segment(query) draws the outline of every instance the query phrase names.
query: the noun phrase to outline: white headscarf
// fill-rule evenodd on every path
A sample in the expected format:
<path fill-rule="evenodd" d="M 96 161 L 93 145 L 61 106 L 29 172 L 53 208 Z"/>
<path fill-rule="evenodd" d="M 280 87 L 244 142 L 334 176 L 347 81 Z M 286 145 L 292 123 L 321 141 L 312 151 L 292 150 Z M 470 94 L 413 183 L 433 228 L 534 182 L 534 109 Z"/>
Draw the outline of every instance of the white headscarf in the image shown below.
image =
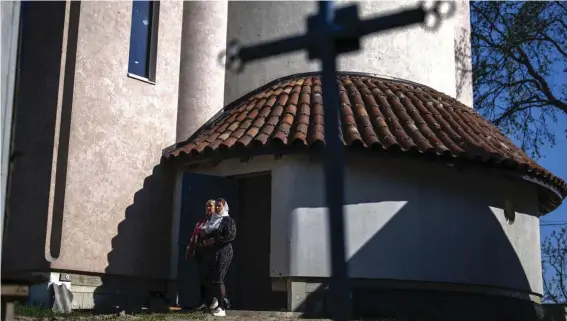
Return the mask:
<path fill-rule="evenodd" d="M 225 205 L 222 213 L 213 213 L 208 221 L 205 226 L 205 233 L 209 234 L 210 233 L 218 228 L 223 218 L 224 217 L 228 217 L 229 215 L 229 206 L 227 202 L 225 202 Z"/>

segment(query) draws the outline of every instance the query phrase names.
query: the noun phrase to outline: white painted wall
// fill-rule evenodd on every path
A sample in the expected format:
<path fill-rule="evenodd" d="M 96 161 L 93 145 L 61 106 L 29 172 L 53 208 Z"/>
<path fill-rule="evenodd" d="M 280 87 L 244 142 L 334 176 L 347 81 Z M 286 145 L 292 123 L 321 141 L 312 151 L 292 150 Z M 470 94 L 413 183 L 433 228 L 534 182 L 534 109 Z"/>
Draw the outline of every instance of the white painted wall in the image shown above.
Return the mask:
<path fill-rule="evenodd" d="M 224 98 L 223 94 L 224 86 L 225 70 L 219 65 L 218 56 L 226 47 L 228 1 L 223 0 L 219 1 L 183 1 L 183 18 L 181 40 L 178 105 L 176 135 L 176 142 L 184 141 L 219 111 L 223 106 Z"/>
<path fill-rule="evenodd" d="M 466 168 L 462 172 L 439 164 L 412 159 L 400 160 L 349 155 L 345 180 L 347 247 L 351 278 L 391 279 L 459 283 L 494 286 L 541 294 L 542 290 L 539 221 L 536 216 L 538 205 L 536 188 L 528 183 L 508 179 L 490 171 Z M 197 169 L 199 173 L 223 176 L 270 170 L 272 175 L 271 277 L 330 277 L 330 258 L 323 184 L 323 173 L 321 165 L 305 156 L 287 156 L 277 162 L 267 156 L 256 158 L 248 164 L 233 160 L 222 162 L 219 166 Z M 513 200 L 517 212 L 514 224 L 507 224 L 502 210 L 505 200 Z"/>
<path fill-rule="evenodd" d="M 363 38 L 360 51 L 342 55 L 338 62 L 338 70 L 372 73 L 405 79 L 424 84 L 451 96 L 462 100 L 467 104 L 472 104 L 472 86 L 470 75 L 462 76 L 463 72 L 457 72 L 456 45 L 458 39 L 467 39 L 470 26 L 468 11 L 469 2 L 465 0 L 457 3 L 457 11 L 454 17 L 443 22 L 437 31 L 432 32 L 419 26 L 414 26 L 380 33 Z M 254 44 L 306 32 L 306 18 L 317 11 L 317 3 L 310 1 L 233 1 L 228 3 L 228 40 L 237 39 L 243 44 Z M 308 61 L 306 51 L 301 51 L 260 60 L 247 64 L 242 73 L 226 73 L 224 100 L 225 105 L 253 90 L 275 79 L 297 73 L 321 70 L 317 61 Z M 358 1 L 360 16 L 364 19 L 417 6 L 418 0 L 398 0 L 394 1 Z M 338 1 L 337 8 L 352 4 L 356 1 Z M 458 67 L 469 66 L 468 62 L 461 62 Z M 462 87 L 457 90 L 457 83 Z"/>
<path fill-rule="evenodd" d="M 347 253 L 352 278 L 394 279 L 461 283 L 498 286 L 510 289 L 542 293 L 539 221 L 533 214 L 537 213 L 538 203 L 535 187 L 528 184 L 487 175 L 476 170 L 466 170 L 462 173 L 439 165 L 413 160 L 406 161 L 378 158 L 350 157 L 345 180 Z M 300 158 L 291 161 L 287 158 L 285 168 L 291 173 L 287 192 L 274 198 L 285 197 L 286 204 L 293 205 L 285 215 L 289 218 L 290 238 L 289 275 L 300 277 L 330 277 L 329 235 L 327 231 L 324 192 L 322 185 L 323 174 L 321 166 Z M 513 201 L 518 212 L 514 224 L 507 224 L 501 209 L 506 198 Z M 283 233 L 276 223 L 282 213 L 273 213 L 272 233 Z M 272 251 L 281 251 L 278 244 L 272 244 Z"/>

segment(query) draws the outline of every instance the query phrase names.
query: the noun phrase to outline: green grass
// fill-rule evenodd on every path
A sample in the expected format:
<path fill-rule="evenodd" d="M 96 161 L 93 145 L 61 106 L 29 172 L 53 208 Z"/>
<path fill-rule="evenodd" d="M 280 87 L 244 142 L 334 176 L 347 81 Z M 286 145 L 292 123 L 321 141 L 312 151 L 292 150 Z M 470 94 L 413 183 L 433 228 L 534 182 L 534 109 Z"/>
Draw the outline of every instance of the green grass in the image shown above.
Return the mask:
<path fill-rule="evenodd" d="M 133 315 L 127 314 L 123 315 L 113 314 L 98 314 L 91 311 L 74 311 L 68 314 L 58 313 L 44 307 L 30 306 L 16 303 L 15 310 L 16 317 L 20 319 L 39 321 L 52 320 L 86 321 L 93 320 L 100 321 L 125 320 L 148 321 L 165 321 L 171 319 L 196 320 L 202 320 L 206 319 L 206 314 L 199 312 L 184 312 L 152 313 L 143 312 Z"/>

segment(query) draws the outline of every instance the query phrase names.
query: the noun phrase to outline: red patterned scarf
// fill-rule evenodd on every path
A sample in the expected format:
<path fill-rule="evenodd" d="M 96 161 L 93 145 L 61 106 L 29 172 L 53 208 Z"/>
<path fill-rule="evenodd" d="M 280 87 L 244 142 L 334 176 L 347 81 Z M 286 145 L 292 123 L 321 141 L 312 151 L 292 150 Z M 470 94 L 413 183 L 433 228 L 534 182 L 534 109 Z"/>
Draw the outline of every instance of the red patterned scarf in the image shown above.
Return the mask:
<path fill-rule="evenodd" d="M 194 257 L 196 245 L 198 241 L 200 233 L 200 230 L 204 227 L 208 220 L 206 219 L 202 219 L 197 222 L 190 238 L 186 253 L 186 258 L 193 257 Z"/>

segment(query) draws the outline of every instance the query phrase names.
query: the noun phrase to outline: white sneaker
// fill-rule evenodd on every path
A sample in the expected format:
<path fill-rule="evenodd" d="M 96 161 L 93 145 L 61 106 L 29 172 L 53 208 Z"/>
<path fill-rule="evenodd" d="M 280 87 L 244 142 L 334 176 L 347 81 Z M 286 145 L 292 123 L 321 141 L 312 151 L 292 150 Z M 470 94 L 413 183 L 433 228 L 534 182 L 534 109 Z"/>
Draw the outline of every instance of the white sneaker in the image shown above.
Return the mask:
<path fill-rule="evenodd" d="M 213 316 L 224 317 L 226 316 L 226 311 L 219 307 L 217 307 L 213 312 L 212 314 Z"/>
<path fill-rule="evenodd" d="M 215 297 L 214 297 L 211 304 L 209 305 L 209 309 L 212 310 L 213 310 L 217 309 L 219 305 L 218 303 L 218 299 Z"/>

